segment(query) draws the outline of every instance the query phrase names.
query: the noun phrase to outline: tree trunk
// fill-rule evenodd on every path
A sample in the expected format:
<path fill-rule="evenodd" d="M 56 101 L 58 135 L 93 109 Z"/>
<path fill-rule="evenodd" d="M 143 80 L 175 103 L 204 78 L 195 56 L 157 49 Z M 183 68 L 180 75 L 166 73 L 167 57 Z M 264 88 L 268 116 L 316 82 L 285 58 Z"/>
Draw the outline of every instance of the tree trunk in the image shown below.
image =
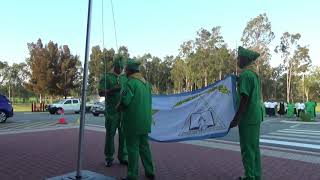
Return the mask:
<path fill-rule="evenodd" d="M 293 103 L 293 98 L 291 85 L 292 75 L 292 67 L 290 67 L 289 80 L 289 96 L 290 94 L 289 98 L 291 95 L 292 98 L 291 99 Z"/>
<path fill-rule="evenodd" d="M 11 88 L 9 87 L 11 87 L 9 83 L 8 93 L 9 97 L 10 102 L 11 100 Z"/>
<path fill-rule="evenodd" d="M 207 72 L 205 72 L 205 87 L 208 85 Z"/>
<path fill-rule="evenodd" d="M 307 103 L 309 100 L 309 90 L 306 90 L 305 93 Z"/>
<path fill-rule="evenodd" d="M 238 74 L 238 68 L 236 64 L 236 66 L 235 73 L 237 77 Z"/>
<path fill-rule="evenodd" d="M 186 86 L 185 90 L 188 91 L 188 77 L 186 76 L 185 82 Z"/>
<path fill-rule="evenodd" d="M 42 101 L 42 97 L 40 93 L 39 100 L 41 104 Z"/>
<path fill-rule="evenodd" d="M 290 100 L 290 75 L 291 77 L 290 71 L 290 67 L 288 68 L 287 77 L 287 101 L 289 104 Z"/>
<path fill-rule="evenodd" d="M 222 71 L 220 69 L 219 76 L 219 80 L 223 79 L 222 78 Z"/>

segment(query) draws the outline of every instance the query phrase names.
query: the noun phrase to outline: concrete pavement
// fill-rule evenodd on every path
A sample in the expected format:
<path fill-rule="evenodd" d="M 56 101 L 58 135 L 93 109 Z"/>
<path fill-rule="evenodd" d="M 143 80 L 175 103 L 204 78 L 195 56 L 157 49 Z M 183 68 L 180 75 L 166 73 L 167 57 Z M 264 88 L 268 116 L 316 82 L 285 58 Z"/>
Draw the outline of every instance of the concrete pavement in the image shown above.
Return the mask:
<path fill-rule="evenodd" d="M 59 175 L 75 170 L 78 128 L 70 127 L 66 129 L 57 129 L 35 132 L 22 132 L 15 134 L 4 134 L 0 135 L 0 180 L 33 180 L 42 179 Z M 243 174 L 243 170 L 239 152 L 220 148 L 181 143 L 156 143 L 152 142 L 151 145 L 156 168 L 156 175 L 159 180 L 192 180 L 196 179 L 207 180 L 217 179 L 218 180 L 231 180 Z M 296 180 L 306 179 L 311 180 L 320 180 L 320 174 L 319 172 L 320 164 L 316 163 L 269 156 L 264 154 L 262 158 L 263 172 L 263 179 L 270 180 L 281 180 L 285 179 Z M 110 176 L 121 177 L 126 175 L 126 167 L 120 165 L 116 162 L 113 167 L 109 168 L 104 167 L 103 160 L 104 160 L 103 151 L 104 133 L 102 128 L 94 126 L 89 126 L 85 133 L 85 146 L 84 169 L 93 171 Z M 140 178 L 145 180 L 143 168 L 140 168 Z"/>

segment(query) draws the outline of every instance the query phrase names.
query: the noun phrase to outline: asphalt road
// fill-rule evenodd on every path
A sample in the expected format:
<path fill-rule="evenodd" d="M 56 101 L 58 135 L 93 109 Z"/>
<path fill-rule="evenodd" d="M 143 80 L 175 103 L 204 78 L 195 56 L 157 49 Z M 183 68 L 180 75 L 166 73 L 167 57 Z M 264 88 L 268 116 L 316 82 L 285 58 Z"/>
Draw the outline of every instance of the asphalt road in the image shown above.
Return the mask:
<path fill-rule="evenodd" d="M 80 118 L 80 114 L 68 113 L 62 116 L 63 115 L 52 115 L 47 112 L 32 112 L 34 113 L 28 112 L 16 112 L 14 115 L 14 117 L 8 119 L 7 122 L 17 122 L 15 123 L 24 122 L 37 122 L 41 121 L 56 122 L 62 117 L 64 117 L 68 123 L 74 123 Z M 85 117 L 86 123 L 86 124 L 99 125 L 104 126 L 104 122 L 105 120 L 104 115 L 101 114 L 101 115 L 97 117 L 92 115 L 91 113 L 86 113 L 86 119 Z"/>

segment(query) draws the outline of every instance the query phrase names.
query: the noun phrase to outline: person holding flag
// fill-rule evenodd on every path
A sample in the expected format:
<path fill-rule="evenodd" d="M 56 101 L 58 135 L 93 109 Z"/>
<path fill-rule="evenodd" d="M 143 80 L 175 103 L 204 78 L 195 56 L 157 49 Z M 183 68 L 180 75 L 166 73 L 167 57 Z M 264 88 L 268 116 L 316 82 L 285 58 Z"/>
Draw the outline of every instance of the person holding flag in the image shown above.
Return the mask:
<path fill-rule="evenodd" d="M 115 148 L 114 143 L 114 137 L 118 128 L 119 141 L 118 154 L 118 159 L 121 165 L 128 165 L 128 155 L 126 147 L 125 138 L 123 131 L 122 124 L 122 114 L 116 110 L 116 106 L 119 102 L 120 98 L 120 91 L 123 86 L 127 80 L 126 75 L 121 74 L 124 66 L 123 62 L 123 58 L 119 56 L 115 56 L 113 63 L 113 67 L 112 71 L 108 72 L 101 78 L 99 86 L 99 94 L 101 97 L 105 97 L 105 123 L 106 133 L 104 155 L 105 153 L 105 164 L 107 167 L 111 167 L 113 163 L 114 157 Z"/>
<path fill-rule="evenodd" d="M 263 106 L 261 96 L 261 84 L 260 79 L 257 72 L 257 65 L 255 62 L 260 55 L 259 53 L 246 49 L 242 47 L 239 47 L 238 52 L 238 66 L 243 70 L 239 77 L 238 82 L 238 92 L 240 96 L 240 101 L 238 109 L 234 118 L 230 125 L 230 129 L 239 125 L 239 131 L 241 152 L 243 165 L 245 170 L 245 176 L 237 178 L 240 180 L 261 180 L 261 172 L 260 149 L 259 145 L 260 129 L 260 125 L 263 120 Z"/>
<path fill-rule="evenodd" d="M 123 178 L 125 180 L 137 180 L 139 175 L 139 156 L 140 156 L 145 170 L 145 174 L 148 179 L 155 179 L 154 167 L 150 148 L 148 135 L 151 131 L 152 117 L 152 96 L 151 92 L 152 88 L 149 82 L 146 81 L 140 72 L 139 67 L 140 63 L 133 59 L 129 59 L 126 68 L 126 72 L 128 80 L 121 94 L 121 100 L 119 104 L 117 109 L 124 112 L 123 126 L 126 138 L 126 142 L 128 151 L 128 169 L 127 177 Z"/>

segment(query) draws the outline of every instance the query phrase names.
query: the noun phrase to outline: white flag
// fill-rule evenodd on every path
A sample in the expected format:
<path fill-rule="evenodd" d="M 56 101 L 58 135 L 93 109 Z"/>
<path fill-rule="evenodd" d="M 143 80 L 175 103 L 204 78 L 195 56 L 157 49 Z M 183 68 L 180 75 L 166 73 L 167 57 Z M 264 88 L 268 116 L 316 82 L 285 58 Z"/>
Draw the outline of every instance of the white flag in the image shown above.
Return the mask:
<path fill-rule="evenodd" d="M 152 108 L 156 111 L 153 115 L 153 121 L 151 133 L 148 135 L 152 140 L 162 142 L 175 142 L 179 141 L 203 139 L 220 137 L 224 136 L 228 133 L 230 124 L 233 119 L 236 112 L 236 76 L 230 75 L 223 80 L 219 81 L 204 88 L 196 91 L 178 94 L 161 96 L 162 95 L 154 95 L 152 98 Z"/>

